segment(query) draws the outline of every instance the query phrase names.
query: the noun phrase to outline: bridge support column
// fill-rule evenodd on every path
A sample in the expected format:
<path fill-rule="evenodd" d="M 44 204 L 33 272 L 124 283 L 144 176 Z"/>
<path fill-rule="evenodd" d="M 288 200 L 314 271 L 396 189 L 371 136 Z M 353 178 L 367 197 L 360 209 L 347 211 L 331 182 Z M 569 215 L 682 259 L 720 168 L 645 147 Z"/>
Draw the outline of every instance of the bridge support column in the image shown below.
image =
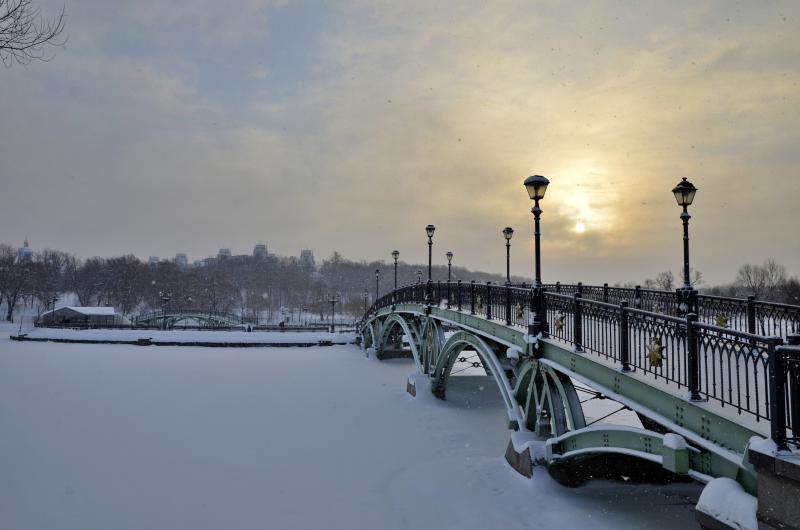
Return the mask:
<path fill-rule="evenodd" d="M 758 493 L 757 516 L 759 530 L 800 530 L 800 505 L 797 501 L 800 497 L 800 458 L 787 453 L 777 453 L 769 449 L 765 450 L 751 445 L 748 453 L 749 459 L 757 474 L 758 480 Z"/>

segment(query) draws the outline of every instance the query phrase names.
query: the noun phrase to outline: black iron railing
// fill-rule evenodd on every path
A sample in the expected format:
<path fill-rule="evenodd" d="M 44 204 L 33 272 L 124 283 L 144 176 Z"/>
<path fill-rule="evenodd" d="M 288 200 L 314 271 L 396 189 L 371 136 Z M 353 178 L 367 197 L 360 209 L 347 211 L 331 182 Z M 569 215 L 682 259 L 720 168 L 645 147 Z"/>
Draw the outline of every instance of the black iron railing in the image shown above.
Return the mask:
<path fill-rule="evenodd" d="M 702 296 L 698 302 L 698 314 L 680 315 L 676 293 L 591 286 L 554 284 L 547 286 L 542 301 L 549 337 L 571 344 L 575 351 L 592 354 L 615 364 L 623 371 L 634 371 L 647 375 L 658 385 L 673 386 L 686 392 L 690 399 L 714 402 L 756 422 L 770 421 L 773 438 L 781 446 L 800 443 L 800 346 L 783 346 L 783 337 L 760 332 L 781 329 L 792 341 L 799 307 L 746 300 Z M 426 283 L 401 287 L 377 300 L 365 317 L 384 307 L 410 302 L 453 309 L 509 325 L 526 328 L 540 309 L 531 289 L 514 286 L 460 282 L 434 282 L 428 291 Z M 708 317 L 723 308 L 738 316 L 721 326 Z M 781 322 L 774 326 L 752 326 L 753 321 Z M 747 322 L 742 325 L 757 332 L 741 330 L 731 322 Z M 734 310 L 744 312 L 743 319 Z"/>
<path fill-rule="evenodd" d="M 800 333 L 800 306 L 756 300 L 752 297 L 744 298 L 732 298 L 698 294 L 697 299 L 697 307 L 698 321 L 762 336 L 785 336 Z M 569 295 L 580 293 L 583 298 L 619 305 L 623 301 L 627 301 L 630 307 L 678 317 L 684 313 L 681 308 L 682 299 L 679 290 L 674 292 L 635 288 L 626 288 L 610 287 L 606 284 L 599 286 L 576 284 L 564 284 L 558 283 L 545 285 L 546 291 Z"/>

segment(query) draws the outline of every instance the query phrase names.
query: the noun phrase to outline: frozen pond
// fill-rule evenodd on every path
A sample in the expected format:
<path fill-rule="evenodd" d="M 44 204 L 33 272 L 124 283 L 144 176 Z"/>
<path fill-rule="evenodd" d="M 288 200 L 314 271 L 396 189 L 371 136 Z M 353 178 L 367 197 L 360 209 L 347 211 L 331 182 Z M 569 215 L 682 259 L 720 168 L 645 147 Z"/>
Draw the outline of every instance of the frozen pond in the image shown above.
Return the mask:
<path fill-rule="evenodd" d="M 190 347 L 151 347 L 11 342 L 6 332 L 0 340 L 0 517 L 3 529 L 293 529 L 562 528 L 590 525 L 594 529 L 694 527 L 693 508 L 700 490 L 696 485 L 655 486 L 594 482 L 581 489 L 566 489 L 554 483 L 543 469 L 536 469 L 533 481 L 519 476 L 502 459 L 509 438 L 500 397 L 492 385 L 472 377 L 454 377 L 445 403 L 425 394 L 415 399 L 405 393 L 405 377 L 414 369 L 411 360 L 370 361 L 354 346 L 231 349 Z"/>

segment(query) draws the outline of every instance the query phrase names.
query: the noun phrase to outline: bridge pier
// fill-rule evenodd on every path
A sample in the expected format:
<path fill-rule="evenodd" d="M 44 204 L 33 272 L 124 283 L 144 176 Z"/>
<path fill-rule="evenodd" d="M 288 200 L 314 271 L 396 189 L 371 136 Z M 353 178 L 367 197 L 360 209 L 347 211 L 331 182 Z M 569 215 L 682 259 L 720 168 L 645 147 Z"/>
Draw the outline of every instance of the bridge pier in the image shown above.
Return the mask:
<path fill-rule="evenodd" d="M 758 492 L 757 517 L 759 530 L 800 530 L 800 464 L 800 456 L 788 453 L 778 453 L 768 446 L 772 443 L 767 441 L 751 445 L 749 451 L 749 459 L 757 474 L 758 480 Z"/>

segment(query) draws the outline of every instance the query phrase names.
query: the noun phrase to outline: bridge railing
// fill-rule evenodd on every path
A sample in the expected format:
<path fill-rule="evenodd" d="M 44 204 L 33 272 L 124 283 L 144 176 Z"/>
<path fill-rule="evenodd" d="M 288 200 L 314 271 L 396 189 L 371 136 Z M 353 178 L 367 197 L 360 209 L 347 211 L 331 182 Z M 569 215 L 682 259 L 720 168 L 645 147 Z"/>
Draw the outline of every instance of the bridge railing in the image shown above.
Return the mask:
<path fill-rule="evenodd" d="M 649 377 L 657 384 L 684 390 L 692 400 L 715 402 L 757 422 L 770 421 L 773 437 L 780 446 L 800 441 L 800 346 L 784 347 L 782 338 L 713 324 L 695 314 L 680 316 L 652 310 L 658 305 L 677 302 L 674 293 L 577 285 L 569 286 L 559 285 L 558 291 L 546 291 L 543 300 L 549 336 L 572 345 L 576 351 L 594 354 L 618 365 L 623 372 L 636 371 Z M 537 301 L 530 289 L 513 286 L 471 282 L 434 282 L 405 286 L 378 299 L 364 318 L 381 308 L 408 302 L 449 308 L 518 327 L 526 327 L 537 310 Z M 760 308 L 762 318 L 767 318 L 765 311 L 778 309 L 782 322 L 790 323 L 796 307 L 745 301 L 745 308 Z M 738 304 L 737 300 L 708 297 L 711 301 Z M 745 309 L 747 318 L 752 321 L 753 311 Z M 713 310 L 706 306 L 706 316 Z"/>
<path fill-rule="evenodd" d="M 699 294 L 697 300 L 699 321 L 763 336 L 777 336 L 786 337 L 791 334 L 800 333 L 800 306 L 757 300 L 753 297 L 737 298 Z M 682 314 L 680 293 L 676 291 L 660 291 L 651 289 L 610 287 L 606 284 L 599 286 L 576 284 L 563 284 L 558 282 L 544 286 L 547 291 L 561 294 L 572 295 L 577 292 L 584 298 L 618 305 L 625 300 L 631 307 L 678 317 Z"/>

